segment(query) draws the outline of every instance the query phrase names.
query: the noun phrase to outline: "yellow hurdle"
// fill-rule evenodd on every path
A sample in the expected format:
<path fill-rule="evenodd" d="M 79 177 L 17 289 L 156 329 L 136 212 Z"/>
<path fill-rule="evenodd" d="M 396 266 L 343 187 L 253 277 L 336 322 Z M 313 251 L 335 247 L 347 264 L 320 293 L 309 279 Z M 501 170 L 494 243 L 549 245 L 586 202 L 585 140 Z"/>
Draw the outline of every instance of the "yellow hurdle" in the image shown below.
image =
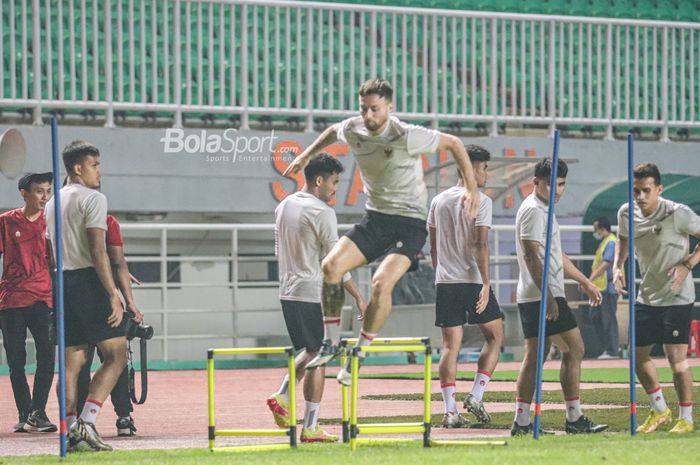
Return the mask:
<path fill-rule="evenodd" d="M 351 356 L 351 379 L 350 396 L 346 386 L 341 386 L 342 402 L 342 420 L 343 442 L 349 442 L 351 450 L 356 451 L 358 443 L 394 443 L 416 441 L 409 438 L 360 438 L 358 435 L 423 433 L 423 447 L 482 446 L 505 446 L 508 442 L 501 440 L 431 440 L 431 413 L 430 408 L 432 372 L 432 352 L 429 338 L 375 338 L 370 346 L 348 349 L 348 345 L 357 343 L 357 339 L 342 339 L 341 366 L 345 366 L 349 352 Z M 359 352 L 425 352 L 423 371 L 424 380 L 423 423 L 415 423 L 358 424 L 359 374 Z M 348 402 L 350 412 L 348 417 Z"/>
<path fill-rule="evenodd" d="M 430 405 L 432 354 L 429 338 L 376 338 L 372 345 L 364 347 L 354 347 L 351 352 L 351 375 L 350 402 L 349 441 L 351 450 L 356 451 L 359 440 L 358 435 L 417 433 L 422 433 L 424 447 L 430 447 Z M 375 353 L 394 352 L 421 352 L 425 353 L 424 362 L 424 388 L 423 423 L 398 423 L 376 424 L 358 424 L 359 376 L 359 352 Z M 345 403 L 346 395 L 343 394 L 343 420 L 345 423 L 347 407 Z M 353 340 L 344 340 L 344 347 L 353 342 Z M 343 360 L 347 360 L 347 350 L 344 350 Z M 345 430 L 343 440 L 346 441 Z"/>
<path fill-rule="evenodd" d="M 257 348 L 229 348 L 209 349 L 207 354 L 208 404 L 208 441 L 210 451 L 257 451 L 281 449 L 286 449 L 296 447 L 296 383 L 290 382 L 288 387 L 290 424 L 288 429 L 284 430 L 266 429 L 216 429 L 215 420 L 214 379 L 214 357 L 218 355 L 270 354 L 286 354 L 288 361 L 288 368 L 290 381 L 296 379 L 295 366 L 295 352 L 293 347 L 261 347 Z M 281 443 L 239 446 L 215 447 L 216 437 L 225 437 L 289 436 L 289 443 Z"/>

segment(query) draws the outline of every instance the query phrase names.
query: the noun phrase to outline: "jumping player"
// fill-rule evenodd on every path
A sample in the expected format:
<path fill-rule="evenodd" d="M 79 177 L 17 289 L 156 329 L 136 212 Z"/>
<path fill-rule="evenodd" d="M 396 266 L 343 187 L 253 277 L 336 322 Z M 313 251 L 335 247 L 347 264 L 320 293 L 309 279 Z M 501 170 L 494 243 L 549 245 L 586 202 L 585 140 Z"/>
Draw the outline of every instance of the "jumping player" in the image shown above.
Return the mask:
<path fill-rule="evenodd" d="M 472 168 L 463 144 L 457 137 L 403 122 L 391 115 L 393 90 L 389 82 L 383 79 L 371 79 L 361 85 L 359 91 L 360 115 L 330 126 L 301 154 L 290 165 L 284 175 L 294 174 L 302 170 L 313 156 L 325 147 L 337 141 L 348 143 L 360 169 L 367 199 L 365 216 L 347 235 L 341 238 L 323 261 L 323 310 L 326 317 L 337 317 L 345 300 L 342 278 L 349 271 L 383 257 L 372 279 L 370 300 L 359 336 L 358 346 L 368 346 L 382 327 L 392 308 L 392 292 L 397 282 L 412 266 L 417 267 L 419 254 L 426 240 L 427 191 L 423 178 L 421 154 L 447 150 L 451 152 L 462 174 L 466 189 L 462 199 L 469 214 L 475 216 L 479 203 L 479 195 Z M 337 355 L 337 347 L 324 347 L 318 357 L 309 366 L 323 366 Z M 346 385 L 350 383 L 349 364 L 339 370 L 338 381 Z"/>

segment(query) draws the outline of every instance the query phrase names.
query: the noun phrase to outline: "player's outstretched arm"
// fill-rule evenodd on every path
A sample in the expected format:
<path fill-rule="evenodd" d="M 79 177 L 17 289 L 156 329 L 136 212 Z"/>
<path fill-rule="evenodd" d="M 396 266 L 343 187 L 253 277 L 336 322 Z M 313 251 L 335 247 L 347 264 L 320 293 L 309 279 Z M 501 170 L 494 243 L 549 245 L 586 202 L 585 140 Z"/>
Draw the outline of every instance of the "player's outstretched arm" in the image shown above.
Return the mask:
<path fill-rule="evenodd" d="M 476 226 L 476 236 L 474 244 L 474 254 L 479 271 L 482 278 L 482 287 L 476 307 L 476 313 L 480 314 L 485 310 L 489 300 L 490 294 L 490 282 L 489 259 L 489 246 L 488 239 L 489 227 L 483 226 Z"/>
<path fill-rule="evenodd" d="M 674 266 L 669 270 L 668 275 L 672 280 L 671 288 L 675 291 L 679 290 L 681 286 L 684 282 L 688 274 L 692 273 L 693 268 L 700 262 L 700 243 L 698 243 L 693 252 L 682 261 Z M 700 238 L 700 230 L 694 236 Z"/>
<path fill-rule="evenodd" d="M 615 244 L 615 256 L 613 264 L 613 283 L 619 295 L 627 295 L 628 293 L 625 289 L 625 278 L 623 268 L 628 255 L 628 240 L 626 237 L 618 236 L 618 239 Z"/>
<path fill-rule="evenodd" d="M 324 130 L 318 138 L 298 156 L 295 159 L 284 172 L 284 176 L 289 176 L 302 171 L 306 166 L 312 157 L 317 154 L 326 147 L 337 141 L 337 132 L 339 124 L 333 124 Z"/>
<path fill-rule="evenodd" d="M 358 319 L 363 320 L 367 304 L 353 279 L 351 278 L 344 282 L 344 287 L 352 296 L 356 302 L 359 312 Z"/>
<path fill-rule="evenodd" d="M 435 227 L 429 227 L 430 252 L 431 260 L 433 268 L 436 269 L 438 264 L 437 245 L 437 232 Z"/>
<path fill-rule="evenodd" d="M 440 151 L 446 150 L 450 152 L 455 160 L 462 174 L 462 178 L 466 189 L 462 202 L 463 208 L 465 206 L 470 217 L 475 218 L 479 209 L 480 199 L 478 188 L 472 166 L 469 157 L 462 141 L 458 138 L 452 135 L 440 133 L 440 140 L 438 144 L 437 150 Z"/>
<path fill-rule="evenodd" d="M 564 276 L 573 279 L 580 285 L 582 291 L 588 296 L 590 306 L 599 306 L 602 301 L 602 296 L 599 289 L 579 270 L 568 256 L 567 254 L 563 254 Z"/>

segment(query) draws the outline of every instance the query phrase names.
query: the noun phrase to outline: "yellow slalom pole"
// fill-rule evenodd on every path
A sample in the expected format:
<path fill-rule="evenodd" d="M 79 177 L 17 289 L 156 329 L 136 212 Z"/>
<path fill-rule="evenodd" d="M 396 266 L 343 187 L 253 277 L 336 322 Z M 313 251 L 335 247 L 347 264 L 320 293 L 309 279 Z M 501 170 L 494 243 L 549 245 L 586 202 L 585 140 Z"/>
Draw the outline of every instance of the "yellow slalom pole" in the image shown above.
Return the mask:
<path fill-rule="evenodd" d="M 351 409 L 350 432 L 350 445 L 351 451 L 355 451 L 357 447 L 357 443 L 356 439 L 357 433 L 358 417 L 357 413 L 358 409 L 358 402 L 359 360 L 359 355 L 357 349 L 353 349 L 351 361 Z"/>
<path fill-rule="evenodd" d="M 349 423 L 348 400 L 348 388 L 345 384 L 341 384 L 341 391 L 342 413 L 342 439 L 343 443 L 347 443 L 350 439 L 349 434 Z M 340 363 L 341 368 L 344 367 L 347 362 L 347 348 L 343 347 L 341 352 Z"/>
<path fill-rule="evenodd" d="M 207 365 L 208 393 L 208 438 L 209 448 L 212 452 L 215 447 L 215 424 L 214 391 L 214 354 L 211 348 L 208 352 Z"/>
<path fill-rule="evenodd" d="M 423 447 L 430 447 L 431 421 L 431 404 L 432 360 L 432 351 L 430 346 L 426 346 L 424 360 L 424 416 Z"/>
<path fill-rule="evenodd" d="M 294 348 L 287 348 L 288 358 L 289 384 L 288 386 L 289 406 L 288 412 L 290 421 L 289 424 L 289 443 L 290 447 L 296 447 L 297 438 L 296 437 L 296 424 L 297 420 L 296 413 L 296 379 L 295 356 Z"/>

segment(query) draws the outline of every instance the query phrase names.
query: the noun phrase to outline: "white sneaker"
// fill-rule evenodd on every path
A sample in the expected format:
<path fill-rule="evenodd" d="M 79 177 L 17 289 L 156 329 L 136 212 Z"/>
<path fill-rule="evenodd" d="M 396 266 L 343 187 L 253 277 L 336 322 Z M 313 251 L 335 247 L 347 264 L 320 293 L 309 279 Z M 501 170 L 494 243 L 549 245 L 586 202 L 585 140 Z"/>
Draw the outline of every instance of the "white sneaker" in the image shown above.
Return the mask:
<path fill-rule="evenodd" d="M 609 354 L 606 352 L 605 352 L 596 358 L 599 360 L 606 360 L 613 359 L 613 356 Z"/>
<path fill-rule="evenodd" d="M 445 413 L 443 417 L 442 424 L 442 428 L 464 428 L 469 425 L 469 421 L 459 413 Z"/>
<path fill-rule="evenodd" d="M 346 364 L 342 367 L 338 373 L 336 378 L 339 383 L 345 386 L 351 386 L 352 379 L 351 372 L 351 368 L 352 358 L 348 358 Z M 359 365 L 361 366 L 364 357 L 359 357 Z"/>

